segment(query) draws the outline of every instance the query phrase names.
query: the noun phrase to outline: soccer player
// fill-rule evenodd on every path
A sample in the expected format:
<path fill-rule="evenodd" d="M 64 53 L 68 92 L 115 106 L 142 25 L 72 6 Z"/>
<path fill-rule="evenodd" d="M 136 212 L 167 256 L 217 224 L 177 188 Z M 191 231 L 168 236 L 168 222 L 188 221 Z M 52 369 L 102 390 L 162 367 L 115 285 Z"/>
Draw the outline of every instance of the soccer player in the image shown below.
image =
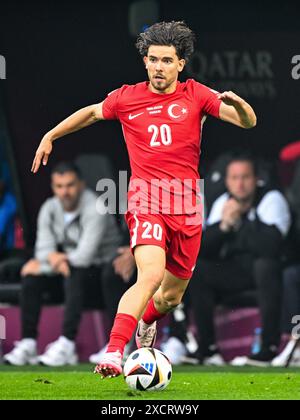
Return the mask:
<path fill-rule="evenodd" d="M 197 194 L 195 183 L 199 178 L 198 169 L 202 126 L 207 114 L 243 128 L 250 128 L 256 126 L 256 116 L 251 106 L 231 91 L 219 93 L 192 79 L 182 83 L 177 80 L 194 50 L 194 35 L 184 22 L 157 22 L 139 35 L 136 45 L 143 59 L 150 80 L 132 85 L 124 85 L 110 94 L 103 102 L 80 109 L 55 127 L 44 136 L 34 158 L 32 172 L 36 173 L 41 165 L 47 165 L 54 140 L 101 120 L 118 119 L 122 125 L 132 171 L 128 199 L 130 203 L 125 217 L 130 232 L 131 244 L 137 267 L 137 281 L 121 298 L 111 333 L 107 351 L 101 362 L 94 370 L 103 377 L 117 377 L 122 371 L 122 357 L 124 349 L 137 327 L 136 342 L 138 347 L 153 347 L 156 336 L 156 322 L 177 306 L 181 301 L 193 272 L 200 246 L 201 234 L 201 223 L 192 223 L 191 207 L 181 210 L 173 209 L 177 191 L 170 191 L 171 206 L 158 194 L 151 194 L 153 181 L 161 182 L 162 191 L 171 180 L 181 181 L 192 180 L 190 194 L 195 201 Z M 134 203 L 136 185 L 141 185 L 138 205 Z M 159 211 L 149 211 L 149 205 Z"/>

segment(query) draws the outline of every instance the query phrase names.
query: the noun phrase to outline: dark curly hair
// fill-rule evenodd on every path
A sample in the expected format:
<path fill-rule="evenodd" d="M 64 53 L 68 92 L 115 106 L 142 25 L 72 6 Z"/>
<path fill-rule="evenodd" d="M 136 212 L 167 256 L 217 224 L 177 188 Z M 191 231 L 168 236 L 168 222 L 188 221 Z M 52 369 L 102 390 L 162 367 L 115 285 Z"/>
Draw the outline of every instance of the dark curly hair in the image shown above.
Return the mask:
<path fill-rule="evenodd" d="M 156 23 L 148 28 L 142 33 L 140 33 L 137 39 L 136 46 L 139 52 L 143 57 L 147 56 L 149 47 L 152 45 L 167 46 L 173 46 L 176 50 L 177 56 L 181 59 L 189 60 L 194 51 L 195 36 L 192 30 L 182 21 L 172 21 L 170 22 L 164 22 Z"/>

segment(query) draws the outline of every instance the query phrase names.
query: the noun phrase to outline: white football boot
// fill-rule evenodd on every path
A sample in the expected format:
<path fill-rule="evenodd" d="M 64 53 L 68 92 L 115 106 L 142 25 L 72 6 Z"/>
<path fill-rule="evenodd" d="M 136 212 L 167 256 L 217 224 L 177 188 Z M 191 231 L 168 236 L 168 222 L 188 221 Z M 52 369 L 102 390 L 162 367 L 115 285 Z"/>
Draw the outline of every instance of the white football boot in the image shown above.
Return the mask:
<path fill-rule="evenodd" d="M 38 364 L 37 347 L 36 340 L 32 339 L 23 339 L 20 341 L 14 342 L 15 346 L 11 352 L 4 355 L 3 359 L 4 363 L 17 366 L 34 365 Z"/>
<path fill-rule="evenodd" d="M 108 344 L 108 343 L 97 353 L 93 354 L 89 356 L 89 362 L 91 363 L 96 364 L 100 363 L 107 350 Z"/>
<path fill-rule="evenodd" d="M 115 377 L 116 377 L 122 374 L 122 356 L 119 350 L 118 350 L 114 352 L 109 352 L 105 353 L 100 362 L 95 368 L 94 373 L 96 374 L 100 374 L 102 379 L 106 377 L 110 378 Z"/>
<path fill-rule="evenodd" d="M 138 324 L 138 325 L 135 337 L 136 344 L 137 348 L 141 348 L 146 347 L 153 348 L 155 344 L 157 333 L 156 321 L 149 325 L 147 324 L 141 319 Z"/>
<path fill-rule="evenodd" d="M 291 339 L 287 344 L 286 346 L 280 354 L 272 360 L 271 365 L 274 367 L 285 367 L 287 363 L 292 351 L 293 351 L 295 345 L 295 341 Z M 300 365 L 300 347 L 298 346 L 295 350 L 289 365 L 291 367 L 299 367 Z"/>
<path fill-rule="evenodd" d="M 62 336 L 57 340 L 55 342 L 51 343 L 46 347 L 46 351 L 43 355 L 39 356 L 39 363 L 46 366 L 56 367 L 68 365 L 76 365 L 78 362 L 78 357 L 75 350 L 75 343 L 67 338 Z"/>
<path fill-rule="evenodd" d="M 215 353 L 215 354 L 209 357 L 204 358 L 203 363 L 204 366 L 212 366 L 221 367 L 226 365 L 226 363 L 223 358 L 221 354 L 217 353 Z"/>
<path fill-rule="evenodd" d="M 92 354 L 89 358 L 89 362 L 94 364 L 98 364 L 101 363 L 103 356 L 106 354 L 108 346 L 108 342 L 98 353 Z M 131 352 L 131 342 L 125 346 L 122 363 L 123 366 L 124 364 Z"/>

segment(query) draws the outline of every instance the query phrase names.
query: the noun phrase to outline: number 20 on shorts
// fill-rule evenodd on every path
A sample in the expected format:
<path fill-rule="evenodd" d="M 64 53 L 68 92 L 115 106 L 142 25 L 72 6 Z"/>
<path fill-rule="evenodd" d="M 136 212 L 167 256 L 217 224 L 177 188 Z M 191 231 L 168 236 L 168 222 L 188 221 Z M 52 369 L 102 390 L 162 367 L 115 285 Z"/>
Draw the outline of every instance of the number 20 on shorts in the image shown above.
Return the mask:
<path fill-rule="evenodd" d="M 154 224 L 154 225 L 149 222 L 144 222 L 142 226 L 144 229 L 142 236 L 143 239 L 150 239 L 154 238 L 155 240 L 160 241 L 162 240 L 162 236 L 163 232 L 162 227 L 158 224 Z"/>

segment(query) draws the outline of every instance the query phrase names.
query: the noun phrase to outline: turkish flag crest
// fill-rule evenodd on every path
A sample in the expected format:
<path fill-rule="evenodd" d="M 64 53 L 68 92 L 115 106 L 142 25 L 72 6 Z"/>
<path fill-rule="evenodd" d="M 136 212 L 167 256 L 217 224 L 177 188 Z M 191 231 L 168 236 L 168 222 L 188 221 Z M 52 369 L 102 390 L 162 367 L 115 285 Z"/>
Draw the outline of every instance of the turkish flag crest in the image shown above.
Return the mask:
<path fill-rule="evenodd" d="M 188 109 L 187 105 L 183 102 L 182 101 L 178 101 L 169 105 L 167 111 L 170 118 L 175 121 L 184 121 L 187 117 L 189 112 Z"/>

